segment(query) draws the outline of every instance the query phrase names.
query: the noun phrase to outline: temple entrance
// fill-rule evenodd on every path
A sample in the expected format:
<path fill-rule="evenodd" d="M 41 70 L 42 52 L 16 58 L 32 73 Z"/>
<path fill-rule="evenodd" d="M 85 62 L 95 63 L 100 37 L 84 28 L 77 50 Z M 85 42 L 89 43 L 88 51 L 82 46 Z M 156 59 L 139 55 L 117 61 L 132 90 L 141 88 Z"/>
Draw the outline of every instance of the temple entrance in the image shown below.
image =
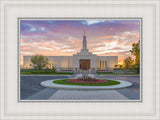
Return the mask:
<path fill-rule="evenodd" d="M 82 70 L 86 70 L 90 69 L 90 60 L 88 59 L 80 59 L 80 69 Z"/>

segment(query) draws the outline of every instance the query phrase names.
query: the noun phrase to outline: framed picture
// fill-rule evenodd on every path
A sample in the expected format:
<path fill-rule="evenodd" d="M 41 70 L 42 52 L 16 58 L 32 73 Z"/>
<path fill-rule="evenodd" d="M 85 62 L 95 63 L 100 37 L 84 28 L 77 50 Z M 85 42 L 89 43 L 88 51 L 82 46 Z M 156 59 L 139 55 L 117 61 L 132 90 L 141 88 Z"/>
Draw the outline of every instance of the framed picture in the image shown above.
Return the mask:
<path fill-rule="evenodd" d="M 1 69 L 1 118 L 6 120 L 9 119 L 95 119 L 153 119 L 160 119 L 159 114 L 159 10 L 159 1 L 125 1 L 91 1 L 11 1 L 2 1 L 1 12 Z"/>
<path fill-rule="evenodd" d="M 21 67 L 20 71 L 19 88 L 19 101 L 74 101 L 78 102 L 87 101 L 116 101 L 133 102 L 142 101 L 141 90 L 142 74 L 140 69 L 142 68 L 140 53 L 140 49 L 142 49 L 142 41 L 141 37 L 142 19 L 140 18 L 82 18 L 35 18 L 19 18 L 18 22 L 19 28 L 19 35 L 18 33 L 20 52 L 18 48 L 20 59 L 21 57 L 20 63 Z M 40 57 L 45 60 L 40 63 Z"/>

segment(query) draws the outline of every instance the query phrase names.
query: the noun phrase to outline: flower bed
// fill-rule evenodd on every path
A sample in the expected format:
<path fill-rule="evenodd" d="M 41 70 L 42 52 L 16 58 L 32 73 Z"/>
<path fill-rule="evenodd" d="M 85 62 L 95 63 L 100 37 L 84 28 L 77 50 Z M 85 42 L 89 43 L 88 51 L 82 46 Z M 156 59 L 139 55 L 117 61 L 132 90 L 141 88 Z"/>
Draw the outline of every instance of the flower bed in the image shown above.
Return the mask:
<path fill-rule="evenodd" d="M 83 80 L 83 82 L 79 82 L 78 80 L 78 82 L 68 81 L 69 80 L 75 80 L 73 79 L 64 79 L 60 80 L 56 80 L 52 82 L 56 84 L 70 85 L 74 85 L 87 86 L 108 86 L 117 85 L 121 83 L 118 81 L 105 79 L 103 80 L 107 82 L 102 82 L 100 83 L 101 82 L 92 83 L 90 80 L 89 84 L 85 79 L 86 83 L 85 84 Z"/>

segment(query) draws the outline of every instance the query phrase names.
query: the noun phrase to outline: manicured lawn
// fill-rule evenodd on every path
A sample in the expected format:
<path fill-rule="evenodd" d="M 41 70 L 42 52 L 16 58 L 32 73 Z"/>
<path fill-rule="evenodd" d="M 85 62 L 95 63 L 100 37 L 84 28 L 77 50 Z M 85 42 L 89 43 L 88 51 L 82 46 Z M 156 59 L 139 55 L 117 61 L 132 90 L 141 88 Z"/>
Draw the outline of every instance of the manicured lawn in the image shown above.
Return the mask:
<path fill-rule="evenodd" d="M 73 75 L 73 73 L 57 72 L 49 71 L 21 71 L 20 74 L 23 75 Z"/>
<path fill-rule="evenodd" d="M 63 80 L 57 80 L 52 82 L 58 84 L 71 85 L 75 85 L 88 86 L 108 86 L 120 84 L 120 82 L 112 80 L 104 79 L 110 82 L 102 83 L 72 83 L 64 81 L 69 79 L 61 79 Z"/>
<path fill-rule="evenodd" d="M 139 73 L 118 73 L 106 72 L 97 72 L 98 75 L 139 75 Z"/>

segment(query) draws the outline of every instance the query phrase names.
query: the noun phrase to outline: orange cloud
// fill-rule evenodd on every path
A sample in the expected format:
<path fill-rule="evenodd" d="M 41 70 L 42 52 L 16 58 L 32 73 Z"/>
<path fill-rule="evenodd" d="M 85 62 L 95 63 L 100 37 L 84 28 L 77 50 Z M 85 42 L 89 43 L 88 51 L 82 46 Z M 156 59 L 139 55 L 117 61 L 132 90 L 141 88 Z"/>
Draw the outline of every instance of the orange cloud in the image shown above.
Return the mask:
<path fill-rule="evenodd" d="M 141 36 L 138 34 L 135 36 L 138 38 Z"/>
<path fill-rule="evenodd" d="M 114 20 L 98 24 L 98 23 L 91 25 L 84 25 L 80 20 L 79 22 L 72 20 L 74 21 L 62 21 L 58 20 L 57 23 L 53 20 L 54 21 L 29 21 L 25 20 L 21 25 L 22 29 L 21 30 L 21 40 L 20 38 L 21 46 L 21 55 L 32 55 L 37 53 L 48 56 L 59 56 L 66 55 L 70 56 L 76 53 L 77 52 L 79 52 L 82 47 L 83 35 L 83 30 L 86 29 L 87 38 L 87 42 L 89 51 L 94 53 L 98 53 L 98 55 L 111 55 L 118 56 L 119 63 L 123 61 L 124 57 L 130 55 L 129 49 L 130 51 L 132 44 L 138 41 L 140 36 L 139 29 L 140 25 L 136 23 L 138 22 L 137 21 L 123 20 L 114 21 Z M 27 27 L 37 29 L 37 31 L 29 31 L 31 30 Z M 46 31 L 41 31 L 41 27 L 45 28 Z"/>
<path fill-rule="evenodd" d="M 103 37 L 99 37 L 99 39 L 106 39 L 114 37 L 112 36 L 101 36 Z"/>

